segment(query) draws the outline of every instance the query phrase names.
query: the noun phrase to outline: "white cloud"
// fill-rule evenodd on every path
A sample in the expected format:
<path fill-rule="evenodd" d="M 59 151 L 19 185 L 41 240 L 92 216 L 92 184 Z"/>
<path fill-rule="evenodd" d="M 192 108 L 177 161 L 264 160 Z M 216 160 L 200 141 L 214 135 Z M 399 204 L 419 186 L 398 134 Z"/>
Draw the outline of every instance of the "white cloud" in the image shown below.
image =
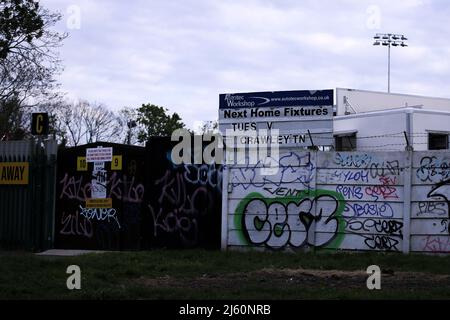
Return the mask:
<path fill-rule="evenodd" d="M 353 87 L 363 89 L 386 90 L 386 48 L 372 47 L 372 36 L 377 32 L 405 33 L 410 39 L 408 48 L 392 48 L 392 89 L 415 94 L 432 94 L 450 96 L 449 79 L 450 28 L 447 21 L 450 10 L 450 3 L 436 0 L 393 1 L 389 0 L 369 1 L 351 0 L 333 1 L 321 0 L 317 1 L 221 0 L 150 1 L 140 0 L 129 2 L 106 0 L 93 1 L 83 0 L 42 0 L 42 5 L 65 13 L 68 5 L 78 5 L 81 10 L 81 30 L 66 30 L 71 33 L 61 50 L 66 69 L 61 78 L 62 88 L 72 96 L 103 102 L 115 109 L 149 102 L 166 106 L 173 112 L 178 112 L 189 126 L 193 126 L 195 121 L 216 119 L 219 93 L 245 91 L 311 89 L 342 87 Z M 374 5 L 380 8 L 380 29 L 369 29 L 367 22 L 368 16 L 367 8 Z M 66 31 L 65 20 L 58 27 Z"/>

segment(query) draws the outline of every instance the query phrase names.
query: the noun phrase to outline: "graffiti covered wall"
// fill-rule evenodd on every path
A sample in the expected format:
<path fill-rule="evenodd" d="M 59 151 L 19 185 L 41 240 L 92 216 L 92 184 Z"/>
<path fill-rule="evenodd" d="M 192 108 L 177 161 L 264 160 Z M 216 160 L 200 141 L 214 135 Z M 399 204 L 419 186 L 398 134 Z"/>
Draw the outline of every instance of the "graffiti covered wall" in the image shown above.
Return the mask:
<path fill-rule="evenodd" d="M 342 224 L 342 234 L 337 235 L 343 240 L 338 244 L 332 248 L 334 249 L 402 251 L 403 241 L 403 230 L 404 171 L 406 160 L 406 154 L 394 152 L 382 153 L 363 153 L 355 152 L 349 153 L 337 152 L 335 153 L 318 153 L 317 183 L 319 188 L 334 191 L 342 196 L 344 204 Z"/>
<path fill-rule="evenodd" d="M 310 152 L 290 150 L 281 152 L 278 164 L 278 172 L 274 175 L 262 175 L 261 165 L 233 165 L 224 171 L 228 185 L 226 212 L 223 219 L 228 227 L 221 242 L 229 248 L 234 249 L 250 247 L 255 248 L 293 251 L 314 249 L 347 250 L 407 251 L 450 252 L 450 238 L 448 232 L 448 207 L 447 184 L 450 156 L 442 152 L 430 153 L 388 152 Z"/>
<path fill-rule="evenodd" d="M 174 143 L 168 138 L 151 138 L 146 148 L 106 143 L 99 143 L 61 150 L 58 155 L 57 189 L 55 209 L 55 247 L 71 249 L 120 250 L 150 249 L 156 247 L 179 248 L 193 247 L 220 248 L 222 181 L 222 166 L 206 164 L 190 164 L 174 165 L 170 156 Z M 97 162 L 87 162 L 88 151 L 95 153 L 104 152 L 96 150 L 99 146 L 112 149 L 111 161 Z"/>
<path fill-rule="evenodd" d="M 413 160 L 411 201 L 411 251 L 421 252 L 442 253 L 450 253 L 449 220 L 450 182 L 450 154 L 446 152 L 427 151 L 414 153 Z"/>
<path fill-rule="evenodd" d="M 73 249 L 95 249 L 114 250 L 139 249 L 141 236 L 140 214 L 145 191 L 144 184 L 144 162 L 145 148 L 107 143 L 97 143 L 88 145 L 60 150 L 58 154 L 57 186 L 55 208 L 55 247 Z M 102 164 L 86 162 L 86 149 L 91 148 L 101 147 L 112 147 L 113 153 L 112 161 L 107 161 Z M 106 200 L 101 205 L 89 204 L 91 199 L 100 200 Z"/>
<path fill-rule="evenodd" d="M 216 249 L 220 248 L 221 232 L 222 165 L 202 163 L 198 164 L 174 164 L 171 158 L 172 147 L 177 143 L 170 141 L 170 138 L 162 138 L 154 137 L 147 142 L 146 165 L 146 186 L 145 207 L 143 211 L 143 233 L 144 241 L 148 247 L 188 248 L 193 247 L 212 248 Z"/>

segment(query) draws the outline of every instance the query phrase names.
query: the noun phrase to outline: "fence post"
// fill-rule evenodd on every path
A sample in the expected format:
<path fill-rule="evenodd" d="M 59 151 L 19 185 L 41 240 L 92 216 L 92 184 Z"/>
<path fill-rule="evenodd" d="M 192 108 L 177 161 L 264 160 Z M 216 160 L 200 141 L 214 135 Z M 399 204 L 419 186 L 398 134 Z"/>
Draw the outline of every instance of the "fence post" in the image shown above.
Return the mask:
<path fill-rule="evenodd" d="M 40 139 L 39 138 L 34 145 L 36 173 L 36 182 L 34 186 L 36 191 L 36 200 L 32 214 L 34 222 L 33 229 L 33 251 L 41 251 L 43 243 L 42 239 L 44 223 L 45 199 L 45 194 L 44 196 L 45 188 L 45 175 L 44 175 L 46 164 L 46 158 L 45 158 Z"/>
<path fill-rule="evenodd" d="M 410 228 L 411 206 L 411 201 L 412 181 L 411 177 L 412 173 L 412 167 L 413 151 L 405 151 L 406 155 L 405 163 L 405 167 L 403 171 L 404 179 L 404 192 L 403 215 L 403 232 L 402 230 L 403 238 L 403 253 L 407 255 L 410 251 Z"/>
<path fill-rule="evenodd" d="M 317 183 L 317 166 L 318 162 L 317 159 L 318 155 L 318 151 L 313 150 L 309 150 L 309 159 L 311 166 L 312 173 L 309 173 L 313 175 L 311 182 L 309 186 L 309 191 L 313 190 L 313 192 L 309 194 L 311 195 L 315 198 L 317 195 L 316 185 Z M 314 244 L 312 250 L 315 251 L 316 237 L 316 224 L 314 219 L 309 230 L 314 232 L 308 232 L 308 237 L 307 241 L 311 244 Z M 313 206 L 313 211 L 316 215 L 317 206 L 317 202 L 315 200 Z"/>
<path fill-rule="evenodd" d="M 56 140 L 46 140 L 44 144 L 45 148 L 45 168 L 44 172 L 45 186 L 45 206 L 43 219 L 44 221 L 43 235 L 42 235 L 44 243 L 42 249 L 48 249 L 53 247 L 54 241 L 54 233 L 55 211 L 55 206 L 56 174 L 57 143 Z"/>

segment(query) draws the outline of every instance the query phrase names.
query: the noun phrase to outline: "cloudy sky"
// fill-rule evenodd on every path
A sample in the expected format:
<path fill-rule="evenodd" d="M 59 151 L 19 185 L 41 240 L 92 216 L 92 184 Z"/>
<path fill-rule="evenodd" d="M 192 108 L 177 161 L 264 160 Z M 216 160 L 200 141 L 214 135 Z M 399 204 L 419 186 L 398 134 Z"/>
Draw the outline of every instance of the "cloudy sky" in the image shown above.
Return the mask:
<path fill-rule="evenodd" d="M 137 107 L 144 103 L 151 103 L 167 107 L 170 111 L 179 113 L 189 127 L 197 127 L 197 121 L 217 119 L 219 93 L 257 91 L 336 88 L 340 87 L 384 91 L 387 87 L 387 47 L 372 46 L 375 33 L 403 33 L 409 38 L 407 48 L 393 48 L 391 55 L 391 92 L 450 97 L 450 2 L 446 0 L 384 0 L 380 1 L 342 0 L 226 0 L 42 0 L 41 5 L 64 15 L 57 28 L 70 34 L 60 52 L 66 69 L 59 78 L 64 92 L 71 98 L 81 98 L 104 103 L 116 111 L 124 106 Z"/>

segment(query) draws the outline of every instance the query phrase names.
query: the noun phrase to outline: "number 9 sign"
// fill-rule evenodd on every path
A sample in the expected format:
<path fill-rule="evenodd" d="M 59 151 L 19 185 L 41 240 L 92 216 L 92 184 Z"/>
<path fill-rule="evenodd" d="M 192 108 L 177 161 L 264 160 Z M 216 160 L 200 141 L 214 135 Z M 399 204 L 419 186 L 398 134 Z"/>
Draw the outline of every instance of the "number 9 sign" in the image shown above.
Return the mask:
<path fill-rule="evenodd" d="M 116 155 L 112 157 L 111 168 L 111 170 L 122 170 L 122 155 Z"/>

